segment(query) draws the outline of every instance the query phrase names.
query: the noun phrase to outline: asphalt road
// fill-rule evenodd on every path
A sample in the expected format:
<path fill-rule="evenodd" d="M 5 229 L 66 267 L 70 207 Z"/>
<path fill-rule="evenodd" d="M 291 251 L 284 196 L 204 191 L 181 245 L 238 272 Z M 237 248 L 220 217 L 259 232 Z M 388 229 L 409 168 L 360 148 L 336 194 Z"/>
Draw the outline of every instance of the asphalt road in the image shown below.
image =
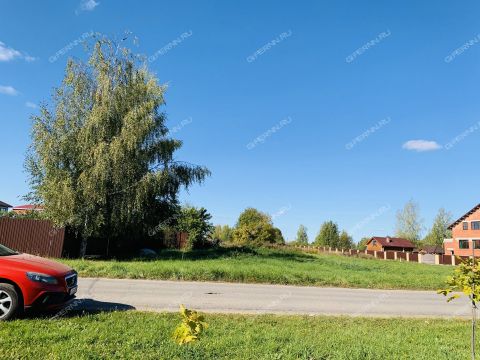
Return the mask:
<path fill-rule="evenodd" d="M 459 299 L 447 304 L 444 297 L 431 291 L 378 290 L 312 287 L 206 282 L 155 281 L 147 280 L 93 279 L 80 278 L 79 285 L 78 299 L 74 306 L 78 310 L 125 310 L 132 309 L 152 311 L 178 311 L 179 304 L 204 312 L 261 314 L 265 313 L 288 314 L 399 317 L 469 317 L 470 309 L 466 299 Z"/>

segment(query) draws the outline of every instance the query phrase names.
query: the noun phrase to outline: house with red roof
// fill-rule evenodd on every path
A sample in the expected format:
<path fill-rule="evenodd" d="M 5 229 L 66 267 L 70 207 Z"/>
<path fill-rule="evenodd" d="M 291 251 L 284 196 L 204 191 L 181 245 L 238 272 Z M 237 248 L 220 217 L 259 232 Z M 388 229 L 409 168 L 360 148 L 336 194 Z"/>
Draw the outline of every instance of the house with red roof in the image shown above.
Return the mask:
<path fill-rule="evenodd" d="M 475 256 L 480 256 L 480 203 L 466 213 L 449 226 L 449 228 L 452 232 L 452 239 L 444 239 L 444 244 L 445 254 L 463 256 L 472 256 L 475 252 Z"/>
<path fill-rule="evenodd" d="M 374 251 L 392 251 L 411 252 L 415 249 L 415 245 L 410 241 L 406 239 L 402 238 L 388 237 L 390 236 L 384 237 L 379 237 L 375 236 L 370 239 L 366 244 L 367 250 Z"/>
<path fill-rule="evenodd" d="M 23 214 L 34 211 L 44 211 L 44 207 L 40 205 L 33 205 L 29 204 L 27 205 L 22 205 L 13 207 L 12 211 L 19 214 Z"/>

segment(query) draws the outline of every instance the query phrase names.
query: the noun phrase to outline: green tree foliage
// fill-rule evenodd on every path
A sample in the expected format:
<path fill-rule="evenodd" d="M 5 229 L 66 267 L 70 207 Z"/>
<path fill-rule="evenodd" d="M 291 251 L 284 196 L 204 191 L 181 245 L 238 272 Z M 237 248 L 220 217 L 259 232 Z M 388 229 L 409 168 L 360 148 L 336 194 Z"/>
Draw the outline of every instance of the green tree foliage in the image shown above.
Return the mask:
<path fill-rule="evenodd" d="M 428 235 L 425 237 L 424 242 L 425 244 L 434 245 L 443 245 L 443 241 L 447 238 L 451 238 L 451 231 L 448 229 L 449 225 L 453 222 L 451 213 L 446 211 L 444 208 L 440 208 L 436 216 L 432 227 Z"/>
<path fill-rule="evenodd" d="M 325 246 L 335 248 L 337 248 L 339 244 L 339 234 L 338 225 L 332 221 L 328 221 L 323 223 L 317 236 L 316 236 L 314 244 L 317 246 Z"/>
<path fill-rule="evenodd" d="M 202 248 L 207 247 L 209 241 L 214 230 L 214 226 L 210 221 L 212 217 L 205 208 L 197 208 L 190 206 L 186 206 L 181 208 L 179 216 L 177 218 L 177 223 L 176 230 L 180 232 L 184 232 L 188 233 L 188 248 Z"/>
<path fill-rule="evenodd" d="M 164 104 L 165 87 L 158 84 L 158 80 L 148 70 L 144 62 L 125 48 L 121 49 L 108 39 L 99 39 L 95 44 L 87 64 L 69 59 L 62 84 L 56 90 L 50 105 L 42 105 L 39 116 L 33 116 L 32 145 L 25 166 L 30 174 L 32 191 L 27 198 L 46 206 L 46 215 L 58 225 L 72 227 L 82 239 L 80 255 L 84 256 L 89 239 L 105 238 L 113 241 L 125 236 L 131 242 L 144 237 L 148 230 L 171 216 L 177 204 L 177 195 L 180 189 L 202 181 L 209 175 L 208 169 L 175 160 L 174 154 L 182 146 L 182 142 L 169 137 L 165 114 L 159 110 Z"/>
<path fill-rule="evenodd" d="M 307 229 L 304 225 L 300 225 L 298 229 L 297 234 L 295 241 L 295 244 L 303 246 L 304 245 L 308 245 L 309 241 L 308 240 Z"/>
<path fill-rule="evenodd" d="M 411 241 L 415 244 L 418 244 L 421 238 L 421 234 L 423 230 L 423 221 L 420 217 L 419 208 L 418 204 L 411 199 L 404 207 L 403 209 L 398 211 L 397 213 L 396 236 L 398 237 L 407 239 Z"/>
<path fill-rule="evenodd" d="M 276 227 L 274 227 L 274 237 L 275 235 L 274 242 L 276 244 L 285 244 L 285 240 L 283 235 L 280 229 Z"/>
<path fill-rule="evenodd" d="M 0 218 L 4 217 L 5 218 L 26 219 L 43 220 L 47 219 L 43 211 L 35 211 L 31 210 L 33 211 L 28 211 L 24 213 L 19 213 L 12 211 L 0 211 Z"/>
<path fill-rule="evenodd" d="M 228 243 L 232 242 L 233 238 L 233 228 L 232 228 L 228 225 L 216 225 L 214 230 L 212 236 L 213 239 L 218 241 L 221 243 Z"/>
<path fill-rule="evenodd" d="M 259 246 L 269 244 L 283 244 L 285 242 L 280 230 L 274 227 L 270 216 L 253 208 L 247 208 L 239 217 L 233 233 L 233 242 L 240 245 L 246 245 Z"/>
<path fill-rule="evenodd" d="M 365 237 L 363 238 L 358 242 L 357 247 L 358 250 L 365 250 L 367 246 L 368 245 L 366 245 L 371 238 Z"/>
<path fill-rule="evenodd" d="M 351 236 L 345 231 L 342 231 L 339 236 L 338 247 L 338 248 L 343 249 L 351 249 L 354 247 L 353 244 L 353 240 Z"/>

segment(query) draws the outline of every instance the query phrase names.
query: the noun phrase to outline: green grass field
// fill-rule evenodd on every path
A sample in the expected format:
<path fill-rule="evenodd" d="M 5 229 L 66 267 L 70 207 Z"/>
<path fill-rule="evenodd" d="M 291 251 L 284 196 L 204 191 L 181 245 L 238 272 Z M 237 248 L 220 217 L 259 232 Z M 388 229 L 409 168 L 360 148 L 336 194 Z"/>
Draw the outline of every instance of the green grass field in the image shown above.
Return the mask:
<path fill-rule="evenodd" d="M 207 281 L 215 281 L 322 286 L 368 288 L 391 289 L 426 289 L 435 290 L 444 286 L 445 278 L 453 271 L 451 266 L 435 266 L 422 264 L 349 257 L 338 255 L 308 254 L 290 250 L 229 248 L 223 248 L 215 250 L 197 251 L 183 253 L 179 251 L 163 251 L 156 260 L 107 261 L 81 260 L 60 260 L 76 269 L 82 277 L 90 277 Z"/>
<path fill-rule="evenodd" d="M 460 320 L 379 319 L 365 318 L 284 316 L 263 315 L 259 316 L 219 315 L 206 314 L 209 327 L 201 341 L 187 346 L 178 346 L 171 339 L 171 333 L 179 322 L 178 314 L 159 314 L 135 312 L 115 312 L 53 320 L 44 319 L 22 320 L 1 324 L 0 329 L 1 346 L 0 353 L 2 359 L 143 359 L 328 359 L 469 359 L 469 322 Z"/>

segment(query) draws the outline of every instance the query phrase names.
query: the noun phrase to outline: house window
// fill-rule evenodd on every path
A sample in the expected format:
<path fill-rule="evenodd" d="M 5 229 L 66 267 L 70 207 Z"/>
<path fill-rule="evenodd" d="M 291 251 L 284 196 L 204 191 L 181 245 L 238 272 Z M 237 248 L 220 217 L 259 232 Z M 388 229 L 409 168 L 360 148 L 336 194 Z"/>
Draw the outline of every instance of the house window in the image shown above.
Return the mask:
<path fill-rule="evenodd" d="M 467 240 L 459 240 L 459 248 L 462 249 L 469 249 L 469 241 Z"/>
<path fill-rule="evenodd" d="M 468 222 L 463 222 L 463 230 L 468 230 Z"/>
<path fill-rule="evenodd" d="M 474 249 L 480 249 L 480 239 L 475 239 L 474 241 L 473 239 Z"/>
<path fill-rule="evenodd" d="M 480 221 L 472 221 L 471 224 L 471 229 L 474 230 L 480 230 Z"/>
<path fill-rule="evenodd" d="M 376 246 L 377 242 L 376 240 L 373 240 L 372 243 L 373 246 Z"/>

